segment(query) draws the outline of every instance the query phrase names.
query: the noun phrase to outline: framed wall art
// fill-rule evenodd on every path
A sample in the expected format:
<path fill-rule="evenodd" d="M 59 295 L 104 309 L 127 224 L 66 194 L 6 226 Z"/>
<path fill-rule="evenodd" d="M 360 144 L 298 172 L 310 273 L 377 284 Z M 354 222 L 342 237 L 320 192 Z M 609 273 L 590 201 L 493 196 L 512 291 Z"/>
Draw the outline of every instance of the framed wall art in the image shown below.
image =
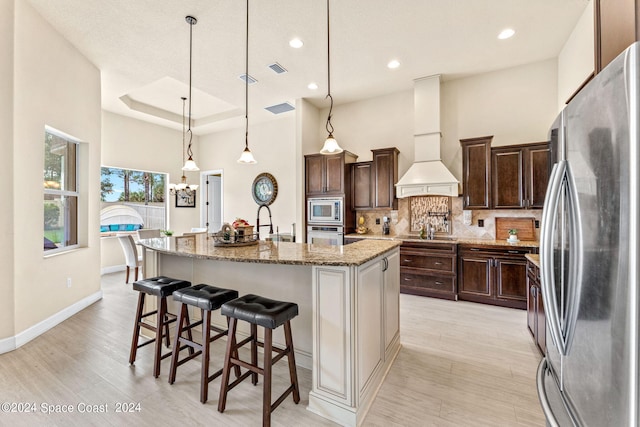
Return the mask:
<path fill-rule="evenodd" d="M 196 204 L 196 191 L 194 190 L 189 191 L 183 190 L 176 190 L 176 200 L 175 207 L 182 207 L 195 208 Z"/>

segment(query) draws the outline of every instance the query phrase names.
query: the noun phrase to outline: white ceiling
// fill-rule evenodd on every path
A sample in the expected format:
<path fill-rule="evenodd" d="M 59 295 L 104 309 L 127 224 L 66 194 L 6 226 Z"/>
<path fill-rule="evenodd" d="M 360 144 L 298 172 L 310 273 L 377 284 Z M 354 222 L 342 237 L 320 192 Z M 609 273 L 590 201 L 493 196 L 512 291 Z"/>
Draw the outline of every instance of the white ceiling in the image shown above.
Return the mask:
<path fill-rule="evenodd" d="M 184 19 L 188 14 L 199 21 L 193 28 L 192 116 L 194 133 L 199 134 L 244 125 L 245 85 L 238 77 L 245 70 L 245 2 L 239 0 L 29 0 L 38 12 L 102 71 L 102 105 L 105 110 L 178 129 L 182 127 L 182 96 L 188 96 L 189 48 L 189 25 Z M 587 0 L 331 0 L 331 91 L 336 105 L 413 88 L 413 79 L 440 73 L 447 80 L 556 57 L 586 6 L 592 4 Z M 249 74 L 259 81 L 249 87 L 249 123 L 275 118 L 264 107 L 305 98 L 319 107 L 327 107 L 327 47 L 326 2 L 322 0 L 252 0 L 250 4 L 249 42 Z M 506 27 L 516 29 L 515 37 L 502 41 L 496 35 Z M 287 44 L 292 37 L 299 37 L 305 43 L 301 49 L 293 49 Z M 289 72 L 280 76 L 267 67 L 275 61 Z M 399 60 L 402 66 L 391 71 L 385 66 L 391 58 Z M 312 81 L 320 87 L 314 91 L 306 87 Z"/>

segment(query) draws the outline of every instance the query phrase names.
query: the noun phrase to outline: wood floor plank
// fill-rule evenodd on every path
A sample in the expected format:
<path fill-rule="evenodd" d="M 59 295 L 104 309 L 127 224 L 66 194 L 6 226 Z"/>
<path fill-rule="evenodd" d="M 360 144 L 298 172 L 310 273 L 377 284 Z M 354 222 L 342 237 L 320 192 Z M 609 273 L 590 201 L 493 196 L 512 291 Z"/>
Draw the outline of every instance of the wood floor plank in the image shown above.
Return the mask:
<path fill-rule="evenodd" d="M 15 351 L 0 355 L 0 388 L 3 402 L 34 403 L 39 411 L 32 413 L 0 413 L 0 425 L 69 427 L 78 426 L 171 426 L 188 425 L 261 426 L 261 380 L 257 388 L 246 381 L 230 391 L 226 411 L 222 415 L 216 410 L 220 379 L 210 382 L 209 400 L 205 405 L 199 402 L 200 358 L 179 367 L 175 384 L 168 385 L 169 358 L 162 361 L 160 378 L 152 377 L 153 359 L 151 345 L 140 349 L 134 367 L 127 363 L 137 294 L 124 281 L 124 272 L 102 276 L 103 299 Z M 540 357 L 526 330 L 526 315 L 524 311 L 464 302 L 455 302 L 401 294 L 401 350 L 364 421 L 364 426 L 545 426 L 544 418 L 537 398 L 534 375 Z M 306 410 L 311 383 L 311 372 L 298 366 L 301 400 L 296 406 L 290 397 L 272 414 L 272 426 L 331 426 L 335 424 Z M 284 360 L 274 366 L 273 396 L 287 388 L 288 370 Z M 224 339 L 212 345 L 211 372 L 220 368 L 224 349 Z M 73 405 L 74 413 L 46 414 L 39 409 L 42 404 Z M 107 405 L 106 413 L 79 412 L 79 405 Z M 116 405 L 133 404 L 133 412 L 116 412 Z"/>

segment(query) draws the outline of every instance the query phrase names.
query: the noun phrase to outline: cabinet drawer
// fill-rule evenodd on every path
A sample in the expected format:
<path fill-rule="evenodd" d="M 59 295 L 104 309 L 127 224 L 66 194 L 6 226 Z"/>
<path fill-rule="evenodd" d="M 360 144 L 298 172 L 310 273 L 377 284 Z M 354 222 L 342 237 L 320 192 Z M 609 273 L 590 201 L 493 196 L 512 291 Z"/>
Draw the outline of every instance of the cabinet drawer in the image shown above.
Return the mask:
<path fill-rule="evenodd" d="M 406 287 L 426 289 L 438 291 L 442 292 L 455 293 L 455 278 L 451 277 L 443 277 L 432 275 L 425 275 L 406 273 L 401 273 L 400 278 L 401 287 Z"/>
<path fill-rule="evenodd" d="M 417 268 L 435 270 L 446 272 L 454 272 L 454 262 L 452 257 L 448 257 L 417 255 L 402 252 L 400 265 L 403 267 Z"/>

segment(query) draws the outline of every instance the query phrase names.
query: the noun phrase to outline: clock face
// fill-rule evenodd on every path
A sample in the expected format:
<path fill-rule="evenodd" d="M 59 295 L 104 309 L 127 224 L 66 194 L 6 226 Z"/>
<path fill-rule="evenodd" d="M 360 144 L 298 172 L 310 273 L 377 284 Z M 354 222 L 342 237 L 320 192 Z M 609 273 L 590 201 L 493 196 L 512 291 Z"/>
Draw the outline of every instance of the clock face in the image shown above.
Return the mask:
<path fill-rule="evenodd" d="M 274 177 L 270 174 L 266 173 L 262 173 L 255 178 L 252 187 L 252 195 L 256 203 L 270 205 L 275 200 L 277 193 L 277 183 Z"/>

